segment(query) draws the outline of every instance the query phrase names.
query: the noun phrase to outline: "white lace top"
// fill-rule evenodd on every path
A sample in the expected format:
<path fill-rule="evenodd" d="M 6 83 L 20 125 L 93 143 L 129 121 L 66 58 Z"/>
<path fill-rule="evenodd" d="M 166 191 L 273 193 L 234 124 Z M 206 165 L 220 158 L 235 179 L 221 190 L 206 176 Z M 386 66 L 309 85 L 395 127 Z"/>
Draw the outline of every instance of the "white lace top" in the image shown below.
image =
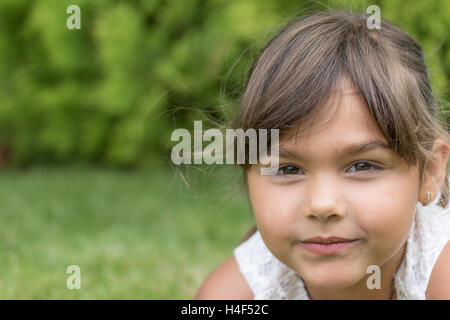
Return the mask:
<path fill-rule="evenodd" d="M 442 250 L 450 239 L 450 204 L 445 209 L 437 205 L 441 195 L 440 192 L 433 202 L 424 207 L 419 201 L 408 238 L 406 250 L 401 263 L 396 273 L 394 281 L 397 299 L 425 299 L 425 293 L 433 267 Z M 234 255 L 241 271 L 253 292 L 255 300 L 268 299 L 284 300 L 289 299 L 306 300 L 310 299 L 303 282 L 299 275 L 279 261 L 266 247 L 258 231 L 234 250 Z"/>

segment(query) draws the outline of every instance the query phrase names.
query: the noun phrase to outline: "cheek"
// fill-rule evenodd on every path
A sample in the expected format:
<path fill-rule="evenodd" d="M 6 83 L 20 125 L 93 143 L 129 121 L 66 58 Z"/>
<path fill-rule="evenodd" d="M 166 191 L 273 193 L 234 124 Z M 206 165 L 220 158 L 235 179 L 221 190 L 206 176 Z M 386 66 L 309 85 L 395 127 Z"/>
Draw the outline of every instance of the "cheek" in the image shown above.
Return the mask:
<path fill-rule="evenodd" d="M 373 187 L 370 191 L 370 197 L 365 197 L 359 207 L 368 209 L 364 212 L 359 212 L 357 219 L 359 225 L 367 235 L 370 242 L 378 248 L 384 248 L 392 250 L 398 247 L 406 238 L 411 227 L 414 214 L 417 203 L 417 190 L 405 184 L 399 183 L 383 183 L 383 185 Z"/>
<path fill-rule="evenodd" d="M 288 229 L 295 217 L 297 205 L 296 200 L 300 197 L 294 197 L 293 194 L 294 190 L 287 188 L 280 188 L 280 186 L 274 185 L 265 181 L 264 177 L 254 177 L 249 179 L 249 189 L 250 199 L 258 228 L 263 235 L 272 240 L 275 241 L 284 237 L 289 234 Z"/>

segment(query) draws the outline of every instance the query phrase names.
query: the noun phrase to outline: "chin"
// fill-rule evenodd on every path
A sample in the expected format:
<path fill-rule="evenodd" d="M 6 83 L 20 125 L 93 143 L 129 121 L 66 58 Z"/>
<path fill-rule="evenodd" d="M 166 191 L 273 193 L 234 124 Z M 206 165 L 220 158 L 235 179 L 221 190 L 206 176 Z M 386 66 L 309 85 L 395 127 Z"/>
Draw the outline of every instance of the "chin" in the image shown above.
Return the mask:
<path fill-rule="evenodd" d="M 311 286 L 325 290 L 339 290 L 347 288 L 352 286 L 359 282 L 366 274 L 364 270 L 350 266 L 344 267 L 324 267 L 326 266 L 317 267 L 311 266 L 306 269 L 302 270 L 304 272 L 299 273 L 302 277 L 305 283 Z"/>

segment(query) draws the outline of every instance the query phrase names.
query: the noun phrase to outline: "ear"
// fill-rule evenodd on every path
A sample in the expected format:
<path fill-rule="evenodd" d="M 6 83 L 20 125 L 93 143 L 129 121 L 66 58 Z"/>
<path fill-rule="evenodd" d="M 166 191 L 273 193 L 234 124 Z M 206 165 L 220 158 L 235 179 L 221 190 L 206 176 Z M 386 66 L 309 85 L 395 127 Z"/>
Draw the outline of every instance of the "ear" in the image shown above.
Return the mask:
<path fill-rule="evenodd" d="M 436 197 L 441 189 L 444 183 L 447 178 L 447 163 L 450 153 L 450 145 L 444 138 L 438 137 L 435 141 L 431 153 L 431 158 L 426 165 L 424 171 L 424 178 L 420 192 L 418 201 L 420 201 L 424 206 L 427 205 L 427 192 L 431 192 L 431 201 L 434 201 Z"/>

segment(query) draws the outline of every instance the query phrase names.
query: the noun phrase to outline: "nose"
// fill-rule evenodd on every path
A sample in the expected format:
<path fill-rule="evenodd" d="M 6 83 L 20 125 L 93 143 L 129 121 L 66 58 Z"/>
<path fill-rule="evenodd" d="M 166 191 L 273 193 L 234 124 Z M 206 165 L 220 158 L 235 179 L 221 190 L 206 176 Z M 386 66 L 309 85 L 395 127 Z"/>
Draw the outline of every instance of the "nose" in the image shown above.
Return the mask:
<path fill-rule="evenodd" d="M 307 196 L 305 211 L 306 217 L 310 219 L 315 219 L 321 222 L 326 222 L 335 219 L 335 220 L 342 219 L 346 214 L 346 210 L 342 196 L 342 189 L 336 181 L 336 180 L 324 177 L 311 180 L 306 189 L 306 198 Z"/>
<path fill-rule="evenodd" d="M 317 210 L 316 213 L 313 213 L 308 216 L 308 217 L 316 219 L 321 222 L 326 222 L 333 219 L 333 218 L 336 219 L 342 216 L 338 214 L 330 211 L 331 212 L 325 213 L 317 213 Z"/>

